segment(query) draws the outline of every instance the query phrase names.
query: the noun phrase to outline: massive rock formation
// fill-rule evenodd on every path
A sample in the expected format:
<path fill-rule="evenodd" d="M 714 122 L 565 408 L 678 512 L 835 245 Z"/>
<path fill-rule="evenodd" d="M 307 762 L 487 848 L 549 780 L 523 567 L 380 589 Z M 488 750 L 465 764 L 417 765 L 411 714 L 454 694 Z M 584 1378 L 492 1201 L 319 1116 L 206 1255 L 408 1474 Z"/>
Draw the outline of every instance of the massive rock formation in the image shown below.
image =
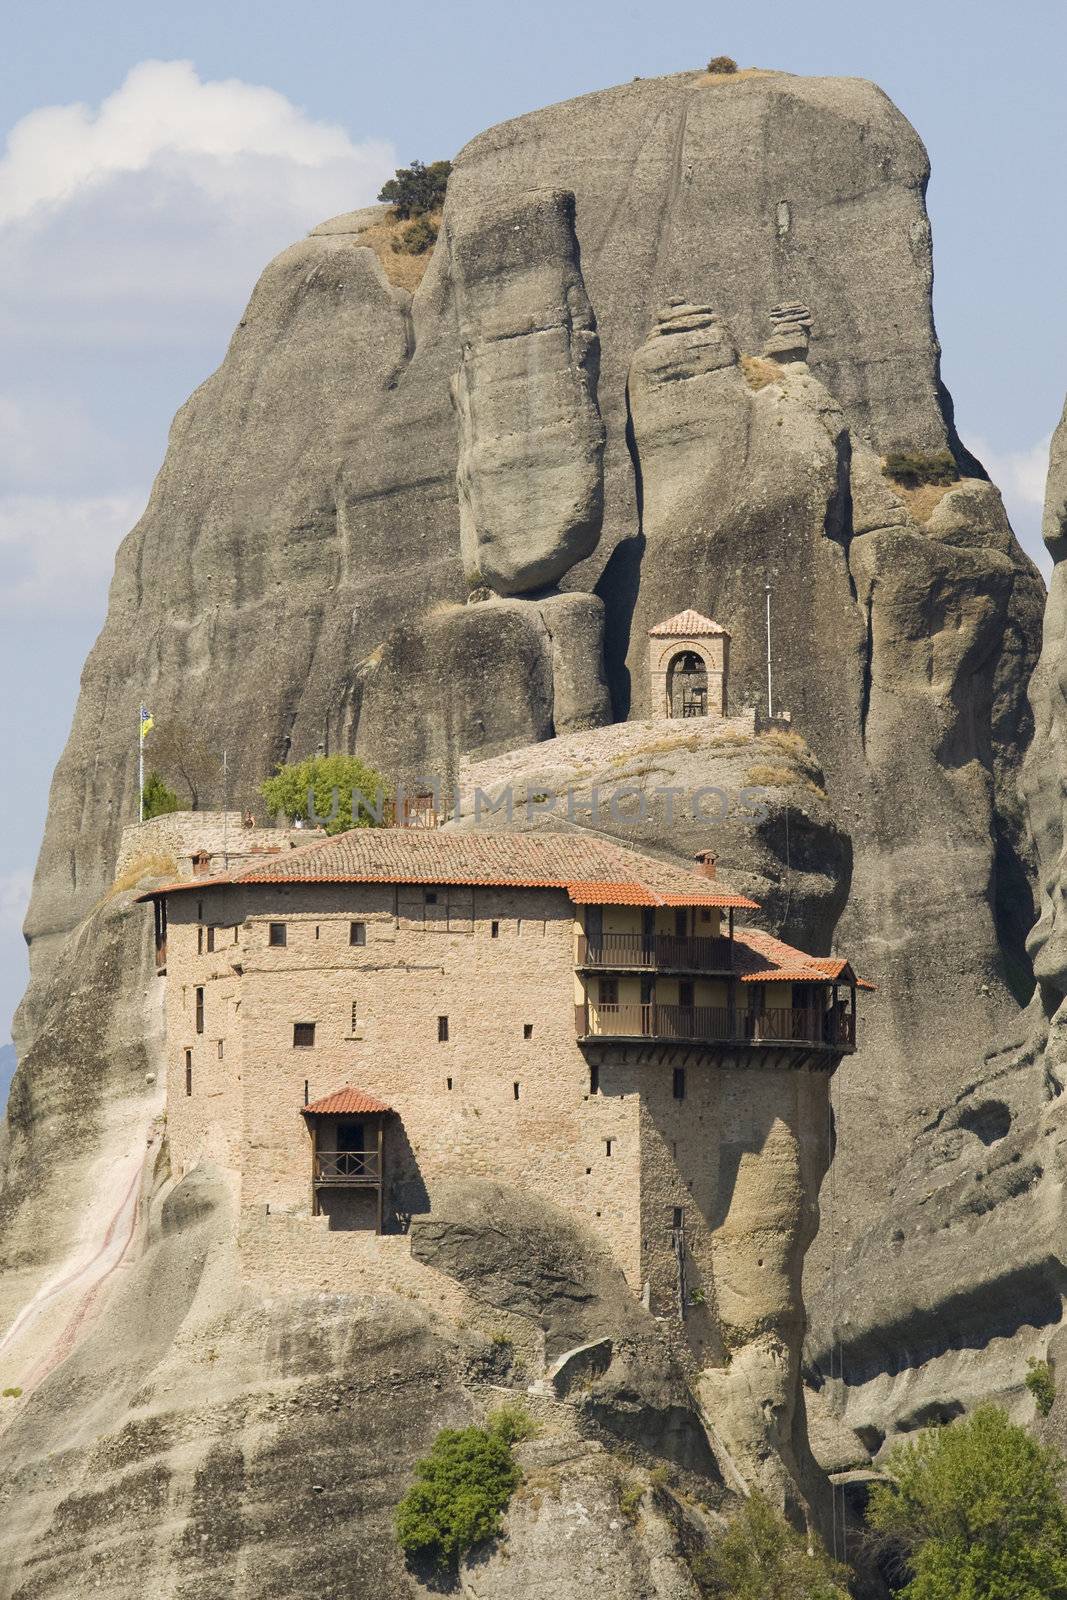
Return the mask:
<path fill-rule="evenodd" d="M 784 936 L 837 943 L 879 987 L 835 1096 L 836 1174 L 809 1267 L 812 1383 L 836 1406 L 840 1334 L 853 1408 L 824 1453 L 848 1456 L 938 1398 L 937 1323 L 958 1307 L 974 1343 L 1048 1325 L 1058 1304 L 1056 1161 L 1034 1156 L 1060 1082 L 1046 1024 L 1062 998 L 1058 650 L 1064 616 L 1058 567 L 1034 703 L 1039 732 L 1028 786 L 1044 885 L 1033 1034 L 1004 1053 L 1029 991 L 1030 854 L 1015 786 L 1030 727 L 1024 687 L 1036 654 L 1042 585 L 1012 536 L 998 493 L 956 437 L 932 320 L 926 152 L 882 92 L 861 81 L 691 74 L 627 85 L 523 117 L 478 137 L 457 157 L 434 258 L 414 296 L 392 285 L 361 236 L 378 212 L 335 218 L 267 267 L 221 366 L 180 411 L 146 514 L 120 549 L 106 626 L 87 663 L 72 734 L 56 772 L 28 925 L 34 978 L 23 1012 L 3 1215 L 9 1320 L 36 1306 L 76 1348 L 62 1371 L 92 1391 L 98 1368 L 81 1374 L 83 1314 L 62 1287 L 124 1198 L 106 1187 L 101 1215 L 80 1209 L 102 1175 L 140 1171 L 158 1103 L 159 1060 L 137 1052 L 156 1024 L 136 938 L 120 901 L 94 911 L 111 882 L 120 826 L 136 812 L 135 709 L 146 697 L 158 722 L 194 716 L 227 748 L 238 802 L 280 758 L 355 748 L 391 771 L 454 770 L 461 761 L 645 713 L 647 628 L 692 604 L 731 630 L 734 710 L 764 693 L 764 583 L 772 584 L 775 691 L 822 767 L 759 834 L 735 820 L 730 848 L 766 885 L 767 907 Z M 65 1443 L 59 1372 L 25 1410 L 12 1458 L 36 1482 Z M 229 1325 L 253 1354 L 227 1365 L 227 1401 L 245 1414 L 283 1308 L 258 1305 Z M 962 477 L 942 490 L 909 491 L 887 479 L 879 457 L 894 449 L 953 452 Z M 1004 1252 L 1018 1249 L 1021 1195 L 1039 1197 L 1043 1228 L 1029 1231 L 1022 1279 L 974 1247 L 975 1228 L 1003 1228 Z M 180 1309 L 152 1317 L 177 1389 L 191 1384 Z M 137 1396 L 109 1383 L 107 1428 L 125 1429 Z M 336 1371 L 316 1310 L 294 1310 L 330 1373 Z M 1063 452 L 1057 451 L 1050 514 L 1062 540 Z M 85 1314 L 113 1315 L 90 1262 Z M 93 1416 L 85 1418 L 75 1474 L 92 1471 Z M 1010 1391 L 1019 1341 L 1004 1341 L 997 1383 Z M 55 1527 L 82 1520 L 64 1478 Z M 776 1403 L 754 1356 L 752 1403 Z M 46 1507 L 11 1537 L 35 1538 L 54 1513 Z M 177 1501 L 192 1538 L 199 1513 L 183 1488 Z M 72 985 L 96 1001 L 89 1018 L 65 999 Z M 66 1187 L 58 1175 L 73 1127 L 78 1141 Z M 110 1566 L 104 1592 L 126 1593 Z"/>

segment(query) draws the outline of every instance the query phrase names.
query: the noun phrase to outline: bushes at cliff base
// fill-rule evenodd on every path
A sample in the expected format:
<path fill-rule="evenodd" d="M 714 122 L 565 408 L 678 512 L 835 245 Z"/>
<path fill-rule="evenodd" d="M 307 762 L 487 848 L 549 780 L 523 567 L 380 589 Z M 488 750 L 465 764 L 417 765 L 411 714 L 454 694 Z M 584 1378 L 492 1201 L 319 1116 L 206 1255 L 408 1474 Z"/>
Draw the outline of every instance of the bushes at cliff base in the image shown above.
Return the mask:
<path fill-rule="evenodd" d="M 965 1420 L 929 1433 L 892 1451 L 885 1465 L 888 1482 L 873 1489 L 867 1515 L 872 1528 L 904 1552 L 909 1580 L 900 1592 L 905 1600 L 1067 1600 L 1067 1512 L 1060 1487 L 1065 1463 L 995 1407 L 986 1405 Z"/>
<path fill-rule="evenodd" d="M 704 1600 L 788 1600 L 849 1600 L 848 1570 L 832 1560 L 816 1537 L 800 1534 L 760 1493 L 754 1493 L 732 1520 L 724 1536 L 707 1552 L 696 1556 L 692 1562 L 693 1575 Z"/>

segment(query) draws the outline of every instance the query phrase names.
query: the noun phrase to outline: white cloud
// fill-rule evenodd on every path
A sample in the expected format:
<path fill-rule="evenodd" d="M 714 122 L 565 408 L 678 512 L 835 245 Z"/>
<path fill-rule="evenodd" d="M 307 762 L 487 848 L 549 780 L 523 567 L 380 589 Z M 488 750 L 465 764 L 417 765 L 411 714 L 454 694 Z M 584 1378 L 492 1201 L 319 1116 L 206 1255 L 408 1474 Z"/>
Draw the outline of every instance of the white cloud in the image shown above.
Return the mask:
<path fill-rule="evenodd" d="M 325 217 L 369 203 L 397 162 L 392 146 L 385 140 L 354 141 L 339 127 L 315 121 L 277 91 L 233 80 L 203 82 L 189 62 L 146 61 L 132 69 L 121 86 L 95 109 L 79 104 L 41 108 L 25 116 L 11 130 L 0 166 L 0 332 L 10 346 L 107 347 L 179 344 L 204 326 L 219 340 L 218 316 L 233 320 L 269 258 Z"/>
<path fill-rule="evenodd" d="M 141 515 L 147 500 L 145 492 L 126 492 L 80 498 L 23 494 L 0 497 L 0 615 L 23 616 L 37 611 L 50 616 L 98 611 L 102 616 L 118 544 Z"/>
<path fill-rule="evenodd" d="M 300 170 L 305 179 L 317 173 L 344 184 L 359 204 L 393 164 L 391 147 L 382 140 L 355 146 L 342 128 L 312 121 L 279 92 L 237 80 L 202 82 L 189 61 L 145 61 L 131 69 L 122 85 L 93 111 L 84 104 L 44 107 L 25 116 L 12 129 L 0 170 L 0 225 L 28 217 L 41 208 L 61 206 L 82 190 L 123 174 L 140 173 L 162 165 L 177 165 L 214 200 L 242 192 L 241 158 L 265 158 L 269 165 Z"/>
<path fill-rule="evenodd" d="M 1041 537 L 1041 524 L 1049 457 L 1051 432 L 1026 449 L 1013 451 L 999 449 L 980 438 L 969 441 L 974 452 L 986 468 L 992 480 L 1001 491 L 1013 528 L 1023 547 L 1047 577 L 1051 571 L 1051 560 Z"/>

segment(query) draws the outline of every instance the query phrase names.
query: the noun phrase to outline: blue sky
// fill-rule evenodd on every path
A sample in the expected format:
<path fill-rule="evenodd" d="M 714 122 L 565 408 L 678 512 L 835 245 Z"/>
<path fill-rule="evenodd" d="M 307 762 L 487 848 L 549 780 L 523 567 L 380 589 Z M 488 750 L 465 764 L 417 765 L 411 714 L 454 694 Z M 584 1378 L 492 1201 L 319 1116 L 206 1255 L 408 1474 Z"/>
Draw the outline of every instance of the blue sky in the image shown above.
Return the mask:
<path fill-rule="evenodd" d="M 1035 556 L 1046 447 L 1067 387 L 1067 331 L 1062 284 L 1067 242 L 1063 68 L 1067 15 L 1060 1 L 960 6 L 905 0 L 877 11 L 850 3 L 646 4 L 411 0 L 403 9 L 357 3 L 235 4 L 17 0 L 7 14 L 0 124 L 8 146 L 0 164 L 0 587 L 0 730 L 12 780 L 0 851 L 0 1039 L 26 980 L 19 926 L 42 828 L 51 773 L 67 733 L 82 663 L 103 618 L 114 547 L 142 509 L 177 405 L 217 364 L 261 265 L 323 217 L 368 201 L 396 163 L 451 155 L 481 128 L 535 107 L 625 80 L 701 65 L 713 54 L 729 53 L 745 65 L 874 78 L 915 123 L 931 154 L 937 321 L 961 432 L 1004 490 L 1020 537 Z"/>

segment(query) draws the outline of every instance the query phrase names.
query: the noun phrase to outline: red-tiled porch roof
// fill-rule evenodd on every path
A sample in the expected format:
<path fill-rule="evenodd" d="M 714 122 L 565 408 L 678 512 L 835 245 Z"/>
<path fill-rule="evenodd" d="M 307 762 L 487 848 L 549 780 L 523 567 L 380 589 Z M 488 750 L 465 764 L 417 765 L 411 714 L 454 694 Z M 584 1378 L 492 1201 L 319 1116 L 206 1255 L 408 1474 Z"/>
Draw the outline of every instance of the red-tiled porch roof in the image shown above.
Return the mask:
<path fill-rule="evenodd" d="M 735 940 L 737 969 L 742 982 L 776 981 L 793 982 L 855 982 L 860 988 L 873 989 L 874 985 L 856 977 L 850 964 L 845 958 L 812 956 L 791 946 L 759 928 L 735 928 Z"/>
<path fill-rule="evenodd" d="M 362 1090 L 348 1085 L 299 1109 L 304 1113 L 318 1115 L 363 1115 L 391 1113 L 393 1108 Z"/>

